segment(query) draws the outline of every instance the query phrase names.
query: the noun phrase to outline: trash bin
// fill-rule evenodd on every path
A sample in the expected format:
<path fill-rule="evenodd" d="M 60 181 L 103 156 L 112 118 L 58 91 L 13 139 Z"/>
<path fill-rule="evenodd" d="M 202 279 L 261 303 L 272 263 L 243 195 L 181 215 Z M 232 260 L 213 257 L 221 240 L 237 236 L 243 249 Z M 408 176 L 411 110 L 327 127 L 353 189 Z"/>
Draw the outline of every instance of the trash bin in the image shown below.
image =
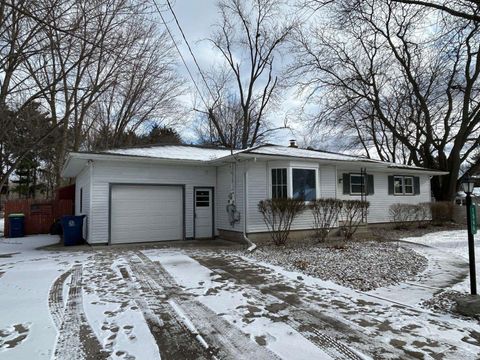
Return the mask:
<path fill-rule="evenodd" d="M 23 213 L 14 213 L 16 214 L 11 214 L 8 216 L 9 224 L 9 237 L 13 238 L 18 237 L 24 237 L 25 235 L 25 217 Z"/>
<path fill-rule="evenodd" d="M 62 216 L 61 220 L 61 224 L 63 229 L 63 237 L 65 246 L 70 246 L 82 244 L 84 240 L 83 237 L 83 222 L 85 215 L 80 216 Z"/>

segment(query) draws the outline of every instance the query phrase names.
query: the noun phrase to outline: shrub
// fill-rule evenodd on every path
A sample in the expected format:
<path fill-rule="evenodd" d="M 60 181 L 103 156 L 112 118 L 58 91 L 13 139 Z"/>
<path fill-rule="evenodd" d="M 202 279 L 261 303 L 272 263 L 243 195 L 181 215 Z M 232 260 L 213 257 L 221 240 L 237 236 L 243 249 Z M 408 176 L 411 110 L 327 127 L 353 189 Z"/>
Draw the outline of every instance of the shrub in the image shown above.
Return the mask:
<path fill-rule="evenodd" d="M 271 235 L 273 241 L 276 246 L 285 245 L 290 231 L 291 225 L 294 219 L 305 207 L 303 200 L 291 199 L 267 199 L 259 202 L 258 207 L 259 211 L 262 215 L 265 223 Z"/>
<path fill-rule="evenodd" d="M 430 204 L 428 203 L 421 203 L 417 205 L 418 209 L 417 210 L 417 215 L 416 219 L 418 228 L 422 228 L 427 227 L 429 222 L 430 222 L 431 218 Z"/>
<path fill-rule="evenodd" d="M 344 223 L 343 224 L 343 231 L 344 239 L 347 240 L 351 239 L 361 223 L 368 210 L 370 204 L 366 201 L 354 200 L 344 200 L 343 203 L 341 212 Z"/>
<path fill-rule="evenodd" d="M 442 201 L 430 203 L 430 209 L 433 223 L 439 225 L 443 225 L 444 223 L 453 221 L 454 209 L 454 203 L 449 201 Z"/>
<path fill-rule="evenodd" d="M 318 240 L 324 242 L 330 231 L 335 225 L 338 219 L 339 214 L 342 208 L 343 202 L 340 200 L 332 198 L 327 198 L 325 199 L 319 199 L 313 202 L 312 207 L 312 212 L 314 219 L 314 228 L 316 236 Z"/>
<path fill-rule="evenodd" d="M 420 204 L 402 204 L 398 203 L 390 206 L 389 212 L 391 220 L 395 223 L 395 228 L 400 229 L 404 229 L 408 227 L 415 222 L 418 227 L 422 227 L 426 225 L 430 215 L 429 205 L 424 203 Z"/>

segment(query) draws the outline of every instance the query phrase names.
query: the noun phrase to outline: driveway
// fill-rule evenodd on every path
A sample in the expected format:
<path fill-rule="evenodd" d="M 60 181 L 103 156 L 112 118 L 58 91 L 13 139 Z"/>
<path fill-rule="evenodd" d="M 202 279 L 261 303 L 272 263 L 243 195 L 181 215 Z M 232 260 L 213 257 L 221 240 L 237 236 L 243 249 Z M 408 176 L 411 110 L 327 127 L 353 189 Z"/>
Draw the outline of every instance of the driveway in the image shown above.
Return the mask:
<path fill-rule="evenodd" d="M 477 359 L 480 355 L 480 326 L 475 322 L 431 313 L 427 311 L 376 297 L 266 264 L 255 263 L 226 249 L 203 247 L 161 248 L 119 247 L 79 249 L 75 251 L 38 250 L 34 247 L 58 241 L 54 237 L 39 236 L 20 239 L 0 239 L 0 359 L 160 359 L 406 359 L 410 358 L 441 359 Z"/>

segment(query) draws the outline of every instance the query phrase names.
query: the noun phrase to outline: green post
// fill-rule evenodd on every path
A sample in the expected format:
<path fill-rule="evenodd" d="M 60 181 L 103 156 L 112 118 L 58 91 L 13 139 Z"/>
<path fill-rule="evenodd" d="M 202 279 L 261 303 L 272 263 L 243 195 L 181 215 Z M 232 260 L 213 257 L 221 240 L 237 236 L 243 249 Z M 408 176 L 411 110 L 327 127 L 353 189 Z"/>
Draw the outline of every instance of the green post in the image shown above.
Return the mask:
<path fill-rule="evenodd" d="M 477 232 L 477 221 L 476 206 L 472 204 L 471 207 L 470 212 L 471 222 L 470 220 L 471 226 L 471 230 L 472 234 L 476 234 Z"/>

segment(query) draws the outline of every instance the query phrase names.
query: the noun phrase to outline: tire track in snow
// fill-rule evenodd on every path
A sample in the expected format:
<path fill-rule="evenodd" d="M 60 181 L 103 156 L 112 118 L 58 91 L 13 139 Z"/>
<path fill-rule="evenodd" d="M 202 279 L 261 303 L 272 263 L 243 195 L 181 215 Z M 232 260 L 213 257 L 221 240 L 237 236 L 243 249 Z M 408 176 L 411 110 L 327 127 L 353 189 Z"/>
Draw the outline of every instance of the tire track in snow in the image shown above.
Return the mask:
<path fill-rule="evenodd" d="M 134 278 L 133 279 L 125 268 L 119 267 L 123 277 L 127 281 L 137 304 L 143 315 L 149 329 L 157 344 L 162 359 L 211 359 L 213 355 L 200 345 L 184 325 L 173 314 L 175 313 L 168 301 L 164 289 L 156 284 L 145 272 L 139 259 L 132 256 L 126 256 L 131 271 Z"/>
<path fill-rule="evenodd" d="M 108 358 L 109 353 L 105 351 L 93 332 L 85 316 L 83 308 L 82 289 L 82 265 L 76 265 L 71 269 L 72 273 L 68 297 L 59 331 L 54 353 L 54 358 L 61 360 L 100 360 Z"/>
<path fill-rule="evenodd" d="M 254 269 L 254 264 L 248 264 L 249 268 L 245 268 L 245 264 L 218 258 L 211 258 L 207 256 L 199 256 L 195 254 L 188 255 L 204 266 L 224 279 L 233 281 L 237 284 L 250 286 L 247 290 L 250 297 L 255 299 L 257 304 L 283 304 L 288 310 L 288 316 L 280 316 L 281 321 L 289 325 L 329 355 L 336 359 L 360 360 L 363 358 L 342 342 L 337 340 L 337 335 L 347 343 L 353 342 L 363 344 L 365 351 L 372 352 L 373 346 L 368 335 L 361 333 L 337 320 L 324 315 L 312 306 L 285 293 L 281 286 L 277 289 L 268 287 L 268 280 L 256 283 L 255 272 L 262 273 L 262 269 Z M 404 355 L 392 346 L 383 343 L 381 347 L 376 354 L 399 356 Z M 275 310 L 270 311 L 272 318 L 279 320 Z"/>
<path fill-rule="evenodd" d="M 63 291 L 65 284 L 66 279 L 73 273 L 73 269 L 69 269 L 63 273 L 55 280 L 50 289 L 49 294 L 48 300 L 49 308 L 50 312 L 57 330 L 59 330 L 62 324 L 64 315 L 65 307 L 63 296 Z"/>
<path fill-rule="evenodd" d="M 244 333 L 236 327 L 204 305 L 199 302 L 194 300 L 192 295 L 185 293 L 179 286 L 173 278 L 158 262 L 154 262 L 141 252 L 136 252 L 137 258 L 142 262 L 136 262 L 137 269 L 141 270 L 144 276 L 153 282 L 152 286 L 162 290 L 169 299 L 173 300 L 184 310 L 189 309 L 187 314 L 189 320 L 209 345 L 213 348 L 211 353 L 215 356 L 222 359 L 249 360 L 277 359 L 279 358 L 268 349 L 254 342 Z"/>

